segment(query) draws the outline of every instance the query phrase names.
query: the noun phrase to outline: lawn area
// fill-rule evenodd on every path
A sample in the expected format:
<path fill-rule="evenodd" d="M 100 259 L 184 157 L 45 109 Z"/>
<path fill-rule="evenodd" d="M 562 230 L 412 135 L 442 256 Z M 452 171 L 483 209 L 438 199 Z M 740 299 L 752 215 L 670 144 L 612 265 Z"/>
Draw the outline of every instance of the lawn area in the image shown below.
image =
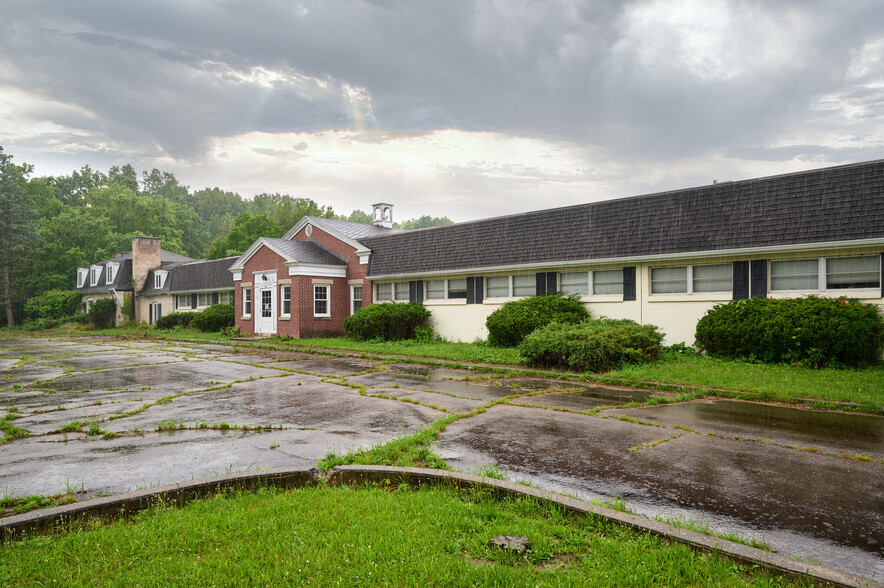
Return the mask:
<path fill-rule="evenodd" d="M 880 365 L 864 369 L 813 369 L 783 365 L 754 364 L 745 362 L 715 359 L 692 354 L 667 353 L 661 361 L 652 364 L 634 365 L 604 374 L 609 377 L 645 382 L 659 382 L 754 392 L 770 395 L 772 400 L 793 401 L 800 399 L 811 399 L 855 403 L 874 412 L 884 411 L 884 366 Z"/>
<path fill-rule="evenodd" d="M 703 554 L 597 518 L 571 515 L 527 498 L 497 502 L 480 491 L 459 493 L 444 488 L 356 488 L 322 486 L 285 492 L 274 489 L 210 498 L 179 508 L 160 508 L 140 513 L 131 520 L 103 526 L 95 525 L 3 545 L 0 551 L 0 585 L 239 585 L 542 586 L 578 585 L 619 586 L 789 586 L 792 582 L 715 555 Z M 526 536 L 533 546 L 526 556 L 508 554 L 487 545 L 494 535 Z"/>
<path fill-rule="evenodd" d="M 461 361 L 510 365 L 520 365 L 520 357 L 517 349 L 493 347 L 482 342 L 468 343 L 437 341 L 429 342 L 407 341 L 385 342 L 364 342 L 342 337 L 334 338 L 319 338 L 291 340 L 286 343 L 315 348 L 328 348 L 352 350 L 373 353 L 402 354 L 425 358 L 434 358 Z"/>

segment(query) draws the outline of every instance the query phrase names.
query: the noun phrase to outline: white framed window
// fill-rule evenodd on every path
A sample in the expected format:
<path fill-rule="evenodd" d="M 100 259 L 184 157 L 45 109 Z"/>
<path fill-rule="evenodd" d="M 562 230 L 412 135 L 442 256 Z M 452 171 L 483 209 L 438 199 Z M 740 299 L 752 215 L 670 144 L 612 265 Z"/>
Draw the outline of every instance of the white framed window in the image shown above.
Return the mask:
<path fill-rule="evenodd" d="M 94 302 L 95 301 L 91 298 L 87 298 L 85 301 L 85 313 L 89 313 Z"/>
<path fill-rule="evenodd" d="M 410 300 L 409 289 L 409 282 L 397 282 L 393 284 L 394 288 L 394 300 L 407 302 Z"/>
<path fill-rule="evenodd" d="M 729 292 L 733 290 L 732 281 L 733 271 L 731 263 L 720 264 L 654 267 L 651 268 L 651 294 L 687 294 L 721 292 Z"/>
<path fill-rule="evenodd" d="M 362 285 L 350 285 L 351 295 L 351 300 L 350 309 L 351 315 L 362 308 Z"/>
<path fill-rule="evenodd" d="M 690 267 L 691 275 L 692 293 L 721 292 L 733 292 L 733 266 L 730 262 L 723 264 L 695 265 Z"/>
<path fill-rule="evenodd" d="M 192 309 L 192 302 L 191 295 L 187 294 L 188 295 L 176 295 L 176 309 Z"/>
<path fill-rule="evenodd" d="M 226 292 L 221 292 L 219 295 L 219 303 L 224 304 L 232 304 L 233 302 L 230 291 L 224 291 Z"/>
<path fill-rule="evenodd" d="M 501 297 L 509 297 L 511 294 L 510 276 L 493 276 L 486 278 L 486 297 L 490 298 Z"/>
<path fill-rule="evenodd" d="M 803 290 L 808 291 L 866 289 L 878 289 L 881 285 L 881 264 L 880 255 L 801 259 L 791 260 L 771 260 L 770 265 L 770 291 L 788 291 Z"/>
<path fill-rule="evenodd" d="M 290 316 L 291 312 L 291 285 L 281 285 L 280 288 L 280 293 L 281 315 L 284 316 Z"/>
<path fill-rule="evenodd" d="M 623 272 L 621 268 L 612 270 L 597 270 L 578 272 L 564 272 L 559 274 L 559 291 L 569 294 L 577 294 L 582 296 L 593 295 L 623 295 Z"/>
<path fill-rule="evenodd" d="M 399 282 L 391 283 L 381 283 L 377 284 L 377 301 L 402 301 L 406 302 L 410 300 L 409 289 L 409 282 Z"/>
<path fill-rule="evenodd" d="M 446 289 L 445 284 L 445 280 L 432 280 L 426 282 L 426 296 L 427 300 L 440 300 L 445 298 L 445 293 Z"/>
<path fill-rule="evenodd" d="M 330 285 L 318 285 L 314 284 L 314 317 L 330 317 Z"/>
<path fill-rule="evenodd" d="M 86 281 L 86 279 L 89 274 L 89 268 L 78 268 L 77 273 L 77 288 L 83 287 Z"/>
<path fill-rule="evenodd" d="M 162 316 L 162 306 L 161 302 L 154 302 L 149 305 L 149 320 L 150 324 L 155 324 Z"/>
<path fill-rule="evenodd" d="M 166 271 L 154 271 L 154 281 L 155 279 L 154 288 L 157 289 L 161 289 L 163 288 L 167 273 Z"/>
<path fill-rule="evenodd" d="M 100 267 L 92 266 L 90 269 L 90 286 L 96 286 L 98 283 L 100 271 Z"/>
<path fill-rule="evenodd" d="M 243 287 L 243 317 L 250 317 L 252 313 L 252 291 L 251 287 Z"/>
<path fill-rule="evenodd" d="M 688 293 L 688 270 L 687 266 L 670 266 L 668 267 L 655 267 L 651 268 L 651 293 L 655 294 Z"/>
<path fill-rule="evenodd" d="M 109 285 L 113 283 L 115 279 L 119 265 L 115 263 L 110 263 L 105 265 L 106 285 Z"/>
<path fill-rule="evenodd" d="M 378 301 L 393 301 L 393 283 L 378 283 L 376 287 L 376 297 Z"/>
<path fill-rule="evenodd" d="M 533 273 L 529 275 L 516 275 L 512 276 L 512 297 L 524 297 L 537 295 L 537 284 L 536 277 Z"/>

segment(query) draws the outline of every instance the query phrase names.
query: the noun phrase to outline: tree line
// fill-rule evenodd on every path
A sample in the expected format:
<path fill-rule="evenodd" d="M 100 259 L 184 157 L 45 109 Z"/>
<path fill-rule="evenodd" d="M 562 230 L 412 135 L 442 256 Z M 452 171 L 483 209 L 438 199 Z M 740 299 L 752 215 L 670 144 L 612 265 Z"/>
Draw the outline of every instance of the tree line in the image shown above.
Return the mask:
<path fill-rule="evenodd" d="M 241 254 L 259 237 L 280 237 L 305 215 L 370 224 L 371 216 L 360 209 L 343 216 L 309 198 L 277 193 L 262 193 L 249 199 L 217 187 L 192 190 L 169 172 L 155 169 L 138 173 L 132 165 L 113 166 L 105 174 L 86 165 L 68 175 L 32 177 L 34 167 L 26 163 L 16 164 L 0 145 L 0 283 L 5 311 L 0 324 L 15 325 L 22 321 L 24 303 L 30 298 L 52 289 L 70 290 L 75 282 L 76 269 L 113 257 L 116 253 L 131 250 L 131 237 L 140 235 L 161 238 L 163 249 L 191 257 L 215 259 Z M 412 229 L 451 224 L 447 217 L 424 216 L 396 224 L 401 228 Z"/>

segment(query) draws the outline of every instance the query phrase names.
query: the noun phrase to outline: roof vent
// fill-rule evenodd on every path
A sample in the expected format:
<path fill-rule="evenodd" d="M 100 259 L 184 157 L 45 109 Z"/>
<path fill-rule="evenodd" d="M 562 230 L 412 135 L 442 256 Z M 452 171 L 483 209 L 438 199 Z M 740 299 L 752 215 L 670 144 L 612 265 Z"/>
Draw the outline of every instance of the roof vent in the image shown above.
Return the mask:
<path fill-rule="evenodd" d="M 372 225 L 381 226 L 387 228 L 392 228 L 393 224 L 392 217 L 392 204 L 384 203 L 373 204 Z"/>

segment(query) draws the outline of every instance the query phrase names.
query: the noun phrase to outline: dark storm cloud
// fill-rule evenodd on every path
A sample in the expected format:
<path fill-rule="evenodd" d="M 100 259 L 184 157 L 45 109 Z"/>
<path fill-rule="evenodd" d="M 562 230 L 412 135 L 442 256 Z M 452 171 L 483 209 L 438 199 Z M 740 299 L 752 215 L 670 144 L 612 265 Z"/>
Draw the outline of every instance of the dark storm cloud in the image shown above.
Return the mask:
<path fill-rule="evenodd" d="M 272 132 L 305 131 L 354 125 L 354 117 L 345 98 L 347 88 L 364 88 L 370 97 L 375 124 L 384 129 L 416 131 L 447 128 L 499 131 L 602 145 L 612 153 L 643 159 L 689 157 L 728 147 L 761 144 L 790 124 L 805 124 L 813 97 L 838 90 L 861 101 L 867 89 L 845 89 L 845 71 L 866 41 L 882 34 L 884 4 L 876 0 L 843 3 L 759 2 L 724 3 L 730 13 L 746 21 L 727 31 L 726 42 L 712 48 L 740 59 L 711 64 L 711 75 L 701 75 L 692 60 L 705 67 L 704 47 L 685 53 L 684 37 L 664 24 L 637 30 L 632 16 L 656 3 L 607 1 L 566 2 L 316 1 L 255 0 L 248 2 L 161 1 L 157 2 L 7 0 L 0 28 L 4 83 L 61 103 L 77 105 L 96 116 L 87 117 L 68 110 L 42 114 L 60 125 L 103 136 L 115 143 L 186 158 L 198 155 L 208 138 L 256 130 Z M 867 117 L 881 118 L 883 105 L 868 99 Z M 772 28 L 761 34 L 748 25 L 756 16 Z M 778 59 L 777 49 L 795 57 Z"/>

